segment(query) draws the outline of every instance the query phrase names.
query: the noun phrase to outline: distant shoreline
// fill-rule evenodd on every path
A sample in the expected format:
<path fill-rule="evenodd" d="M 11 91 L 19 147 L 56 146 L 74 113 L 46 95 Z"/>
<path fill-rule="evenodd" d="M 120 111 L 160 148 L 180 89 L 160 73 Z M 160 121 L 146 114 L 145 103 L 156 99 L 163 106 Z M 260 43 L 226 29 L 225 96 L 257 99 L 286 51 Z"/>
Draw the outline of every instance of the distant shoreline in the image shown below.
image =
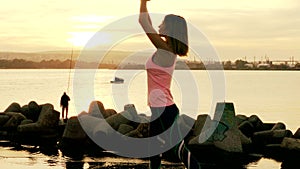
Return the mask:
<path fill-rule="evenodd" d="M 128 70 L 140 69 L 145 70 L 144 64 L 124 63 L 117 64 L 111 63 L 103 63 L 99 64 L 94 62 L 86 62 L 82 61 L 78 62 L 76 61 L 72 61 L 68 59 L 63 61 L 59 60 L 43 60 L 38 62 L 36 61 L 30 61 L 22 59 L 18 59 L 8 60 L 0 59 L 0 69 L 114 69 L 130 69 Z M 234 64 L 230 64 L 222 62 L 223 63 L 217 62 L 206 63 L 198 62 L 190 62 L 178 61 L 176 65 L 176 70 L 236 70 L 259 71 L 300 71 L 300 64 L 298 63 L 293 66 L 295 67 L 290 67 L 284 64 L 280 65 L 265 64 L 259 68 L 259 64 L 255 66 L 248 66 L 251 65 L 247 62 L 238 60 Z M 238 62 L 244 62 L 242 64 Z"/>
<path fill-rule="evenodd" d="M 75 50 L 73 51 L 53 51 L 32 53 L 12 52 L 0 52 L 0 69 L 73 69 L 75 68 L 86 69 L 145 69 L 144 65 L 151 53 L 145 52 L 138 53 L 131 51 L 85 51 L 83 54 L 82 51 Z M 257 70 L 286 71 L 295 71 L 300 70 L 300 61 L 294 60 L 294 57 L 287 60 L 269 60 L 267 57 L 265 61 L 253 61 L 251 62 L 246 60 L 238 59 L 234 61 L 226 60 L 228 61 L 198 61 L 196 60 L 192 61 L 187 59 L 188 57 L 183 59 L 178 59 L 176 66 L 176 69 L 181 70 L 181 69 L 190 70 Z"/>

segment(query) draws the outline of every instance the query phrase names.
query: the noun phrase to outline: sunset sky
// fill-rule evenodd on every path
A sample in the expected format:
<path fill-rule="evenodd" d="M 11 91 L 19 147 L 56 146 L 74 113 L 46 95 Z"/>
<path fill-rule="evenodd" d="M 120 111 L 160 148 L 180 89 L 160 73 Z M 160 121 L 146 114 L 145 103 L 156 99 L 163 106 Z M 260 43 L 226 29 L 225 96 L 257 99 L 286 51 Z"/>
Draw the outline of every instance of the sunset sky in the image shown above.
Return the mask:
<path fill-rule="evenodd" d="M 152 0 L 149 4 L 149 12 L 168 14 L 173 13 L 183 16 L 192 24 L 201 30 L 207 37 L 216 49 L 222 60 L 241 58 L 245 56 L 250 60 L 255 56 L 259 58 L 266 55 L 273 59 L 283 59 L 287 60 L 293 55 L 296 60 L 300 60 L 300 0 L 205 0 Z M 138 14 L 139 8 L 139 0 L 121 0 L 117 1 L 103 0 L 89 0 L 85 1 L 81 0 L 53 0 L 49 1 L 43 0 L 0 0 L 1 4 L 0 9 L 0 16 L 1 20 L 0 25 L 0 51 L 28 52 L 62 50 L 67 50 L 73 47 L 81 49 L 93 34 L 108 24 L 129 15 Z M 128 41 L 128 45 L 132 47 L 130 50 L 138 49 L 144 45 L 142 40 Z"/>

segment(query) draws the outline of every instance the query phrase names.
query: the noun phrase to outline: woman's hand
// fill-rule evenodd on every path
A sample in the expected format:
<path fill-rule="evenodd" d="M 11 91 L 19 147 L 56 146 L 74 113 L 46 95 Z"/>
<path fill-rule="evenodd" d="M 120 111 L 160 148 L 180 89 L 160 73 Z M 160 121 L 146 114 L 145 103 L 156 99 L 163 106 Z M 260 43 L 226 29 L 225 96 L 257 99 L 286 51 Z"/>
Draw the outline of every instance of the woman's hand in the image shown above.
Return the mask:
<path fill-rule="evenodd" d="M 151 26 L 152 24 L 150 17 L 148 13 L 147 4 L 148 1 L 151 1 L 149 0 L 144 0 L 139 1 L 141 2 L 140 7 L 140 13 L 139 22 L 141 23 L 146 21 L 150 23 Z"/>

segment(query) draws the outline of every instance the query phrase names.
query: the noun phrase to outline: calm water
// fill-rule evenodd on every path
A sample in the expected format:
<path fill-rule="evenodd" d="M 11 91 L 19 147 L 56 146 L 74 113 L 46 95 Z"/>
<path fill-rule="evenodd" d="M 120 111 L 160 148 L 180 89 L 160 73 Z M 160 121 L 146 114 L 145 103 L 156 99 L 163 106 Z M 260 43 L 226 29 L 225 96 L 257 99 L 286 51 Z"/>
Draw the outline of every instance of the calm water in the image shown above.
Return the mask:
<path fill-rule="evenodd" d="M 33 100 L 39 104 L 48 103 L 52 103 L 56 110 L 60 111 L 59 100 L 64 91 L 67 91 L 71 99 L 69 113 L 71 115 L 76 115 L 82 111 L 87 111 L 89 103 L 94 99 L 102 101 L 106 108 L 115 108 L 119 113 L 123 108 L 124 104 L 133 103 L 137 108 L 138 112 L 150 115 L 146 102 L 146 76 L 145 71 L 133 70 L 99 70 L 96 72 L 93 70 L 84 70 L 76 71 L 75 76 L 73 70 L 69 75 L 69 70 L 0 70 L 0 111 L 3 111 L 7 106 L 13 102 L 17 102 L 23 106 Z M 284 122 L 288 128 L 294 132 L 300 127 L 299 121 L 300 117 L 300 92 L 299 88 L 300 80 L 300 73 L 296 71 L 225 71 L 225 88 L 226 94 L 225 101 L 234 103 L 236 114 L 244 114 L 248 116 L 256 113 L 264 122 Z M 210 113 L 215 105 L 211 104 L 214 91 L 212 85 L 211 79 L 206 71 L 175 71 L 174 81 L 172 85 L 172 90 L 176 103 L 180 106 L 188 104 L 182 100 L 182 97 L 192 98 L 199 98 L 199 106 L 188 105 L 188 108 L 181 112 L 189 115 L 195 118 L 199 113 Z M 66 168 L 69 160 L 62 156 L 58 150 L 58 155 L 52 156 L 48 156 L 39 152 L 17 151 L 6 148 L 0 147 L 0 162 L 1 168 L 40 168 L 44 167 L 55 168 Z M 261 169 L 280 168 L 280 163 L 267 159 L 262 159 L 256 163 L 250 164 L 246 168 L 256 168 Z M 197 88 L 198 92 L 192 91 L 187 92 L 183 89 L 185 84 L 190 82 L 186 75 L 187 73 L 192 75 Z M 115 76 L 119 76 L 125 79 L 125 84 L 111 84 L 110 82 Z M 96 162 L 102 160 L 89 158 L 84 161 L 83 168 L 92 168 L 88 162 Z M 70 83 L 68 91 L 69 76 L 70 75 Z"/>

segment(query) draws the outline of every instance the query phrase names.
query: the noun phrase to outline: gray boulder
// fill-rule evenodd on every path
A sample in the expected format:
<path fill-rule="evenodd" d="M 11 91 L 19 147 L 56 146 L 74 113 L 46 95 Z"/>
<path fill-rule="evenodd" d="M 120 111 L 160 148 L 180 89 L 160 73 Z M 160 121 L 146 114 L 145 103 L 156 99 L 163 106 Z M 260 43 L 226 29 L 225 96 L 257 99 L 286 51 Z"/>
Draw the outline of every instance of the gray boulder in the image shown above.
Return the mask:
<path fill-rule="evenodd" d="M 293 134 L 292 133 L 290 130 L 266 130 L 268 131 L 264 131 L 256 132 L 254 133 L 252 139 L 253 143 L 257 145 L 277 144 L 280 144 L 284 138 L 285 137 L 292 137 Z"/>
<path fill-rule="evenodd" d="M 29 101 L 28 108 L 28 112 L 29 110 L 28 114 L 28 118 L 34 121 L 34 122 L 38 120 L 41 110 L 41 108 L 35 101 L 31 101 L 30 103 Z"/>
<path fill-rule="evenodd" d="M 285 130 L 286 129 L 286 125 L 283 123 L 279 122 L 277 123 L 273 126 L 271 130 Z"/>
<path fill-rule="evenodd" d="M 88 112 L 90 115 L 98 118 L 104 118 L 105 109 L 103 103 L 99 101 L 92 101 L 90 104 Z"/>
<path fill-rule="evenodd" d="M 285 137 L 282 142 L 280 146 L 283 148 L 285 148 L 289 150 L 293 150 L 300 151 L 300 139 L 293 138 L 289 138 Z"/>
<path fill-rule="evenodd" d="M 248 120 L 248 117 L 245 115 L 238 114 L 237 116 L 236 114 L 236 119 L 237 125 L 238 125 L 247 120 Z"/>
<path fill-rule="evenodd" d="M 293 137 L 296 138 L 300 139 L 300 129 L 299 127 L 295 133 L 294 133 Z"/>
<path fill-rule="evenodd" d="M 45 104 L 40 107 L 42 107 L 41 110 L 40 115 L 36 123 L 24 124 L 18 126 L 18 131 L 21 132 L 53 132 L 53 128 L 58 126 L 59 122 L 59 118 L 60 114 L 58 111 L 54 110 L 54 108 L 52 104 Z"/>
<path fill-rule="evenodd" d="M 31 123 L 35 123 L 30 119 L 26 119 L 24 120 L 19 124 L 21 125 L 30 124 Z"/>
<path fill-rule="evenodd" d="M 126 124 L 121 124 L 118 129 L 118 132 L 122 134 L 123 135 L 127 134 L 128 133 L 133 130 L 134 130 L 134 127 L 131 126 Z"/>
<path fill-rule="evenodd" d="M 256 115 L 251 115 L 248 120 L 253 126 L 255 131 L 262 131 L 264 127 L 262 126 L 264 126 L 262 120 Z"/>
<path fill-rule="evenodd" d="M 29 109 L 28 105 L 23 105 L 21 108 L 21 113 L 27 117 L 28 119 L 27 115 L 28 117 Z"/>
<path fill-rule="evenodd" d="M 15 102 L 13 103 L 7 107 L 4 111 L 5 112 L 21 112 L 21 108 L 20 104 L 19 104 Z"/>
<path fill-rule="evenodd" d="M 149 136 L 149 123 L 143 123 L 139 124 L 137 128 L 134 130 L 133 130 L 126 134 L 126 136 L 130 137 L 139 138 L 144 138 Z"/>
<path fill-rule="evenodd" d="M 17 112 L 6 112 L 5 114 L 9 116 L 9 120 L 3 125 L 3 127 L 8 128 L 15 128 L 19 125 L 20 125 L 21 122 L 27 118 L 22 114 Z"/>
<path fill-rule="evenodd" d="M 54 110 L 54 108 L 52 104 L 43 104 L 41 110 L 39 117 L 37 121 L 38 124 L 45 127 L 54 127 L 58 125 L 59 121 L 60 113 L 58 111 Z"/>
<path fill-rule="evenodd" d="M 11 117 L 3 113 L 1 113 L 0 116 L 0 124 L 1 128 L 9 119 Z"/>
<path fill-rule="evenodd" d="M 211 138 L 209 138 L 213 140 L 215 146 L 220 149 L 230 152 L 239 152 L 239 153 L 243 152 L 241 138 L 240 132 L 238 128 L 237 127 L 235 112 L 233 103 L 228 103 L 222 102 L 224 103 L 217 103 L 214 119 L 217 122 L 213 125 L 217 127 L 216 128 Z"/>
<path fill-rule="evenodd" d="M 105 120 L 105 119 L 100 118 L 89 115 L 80 115 L 82 116 L 78 116 L 78 119 L 82 127 L 82 128 L 92 139 L 97 137 L 100 136 L 107 136 L 113 132 L 115 131 Z"/>
<path fill-rule="evenodd" d="M 121 112 L 117 114 L 115 114 L 107 118 L 106 121 L 114 130 L 118 130 L 119 126 L 122 124 L 129 124 L 134 120 L 132 119 L 136 119 L 138 118 L 137 114 L 133 114 L 127 111 L 122 111 L 124 112 Z"/>
<path fill-rule="evenodd" d="M 86 134 L 81 125 L 78 119 L 78 117 L 72 117 L 68 119 L 63 135 L 63 138 L 73 139 L 78 140 L 82 140 L 87 138 Z"/>
<path fill-rule="evenodd" d="M 236 120 L 234 107 L 233 103 L 232 103 L 220 102 L 222 103 L 217 103 L 215 111 L 214 118 L 213 120 L 221 122 L 225 124 L 228 128 L 237 127 L 237 123 Z"/>
<path fill-rule="evenodd" d="M 193 130 L 193 135 L 196 136 L 200 135 L 201 132 L 204 126 L 206 125 L 205 129 L 210 128 L 211 120 L 210 116 L 206 114 L 201 114 L 203 115 L 198 115 L 197 120 L 195 122 Z"/>
<path fill-rule="evenodd" d="M 253 134 L 255 129 L 254 128 L 253 124 L 248 121 L 244 121 L 238 125 L 239 130 L 246 136 L 248 137 L 252 137 Z"/>
<path fill-rule="evenodd" d="M 103 113 L 103 116 L 105 119 L 115 114 L 117 114 L 117 112 L 113 109 L 105 109 L 105 113 Z"/>
<path fill-rule="evenodd" d="M 35 101 L 30 101 L 28 105 L 25 105 L 21 107 L 21 113 L 26 116 L 27 119 L 31 119 L 34 123 L 35 122 L 38 120 L 40 114 L 41 108 L 42 107 L 38 105 Z"/>
<path fill-rule="evenodd" d="M 218 140 L 214 141 L 214 145 L 218 148 L 219 148 L 228 152 L 239 152 L 239 153 L 243 152 L 242 144 L 241 140 L 240 131 L 236 128 L 231 128 L 224 133 L 225 137 L 224 139 L 220 140 Z"/>

